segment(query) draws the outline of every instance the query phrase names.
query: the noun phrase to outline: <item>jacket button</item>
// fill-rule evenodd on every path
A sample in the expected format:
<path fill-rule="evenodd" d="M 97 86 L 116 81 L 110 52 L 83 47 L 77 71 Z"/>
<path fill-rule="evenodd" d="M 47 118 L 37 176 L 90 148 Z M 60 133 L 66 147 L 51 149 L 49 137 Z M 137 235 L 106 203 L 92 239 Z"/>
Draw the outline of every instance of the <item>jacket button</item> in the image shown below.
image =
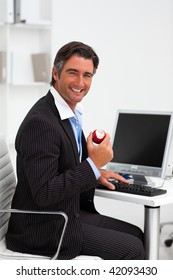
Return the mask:
<path fill-rule="evenodd" d="M 80 214 L 79 216 L 79 213 L 76 213 L 75 216 L 77 218 L 79 218 Z"/>

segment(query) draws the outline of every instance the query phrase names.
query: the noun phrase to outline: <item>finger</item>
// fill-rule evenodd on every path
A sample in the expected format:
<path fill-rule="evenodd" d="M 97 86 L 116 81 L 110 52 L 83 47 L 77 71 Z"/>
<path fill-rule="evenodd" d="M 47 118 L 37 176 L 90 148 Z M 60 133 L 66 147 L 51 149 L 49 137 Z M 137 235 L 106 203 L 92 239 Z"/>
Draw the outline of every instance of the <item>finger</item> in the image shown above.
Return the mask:
<path fill-rule="evenodd" d="M 92 145 L 93 144 L 92 137 L 92 132 L 90 132 L 87 138 L 87 144 Z"/>
<path fill-rule="evenodd" d="M 101 141 L 101 145 L 103 143 L 109 143 L 110 141 L 110 136 L 107 132 L 106 135 L 102 142 Z"/>
<path fill-rule="evenodd" d="M 111 183 L 112 182 L 106 181 L 106 183 L 104 185 L 110 189 L 113 190 L 117 189 L 116 188 L 116 186 Z"/>
<path fill-rule="evenodd" d="M 107 187 L 112 190 L 115 190 L 116 186 L 115 188 L 114 184 L 110 183 L 112 182 L 107 180 L 109 179 L 103 178 L 100 180 L 100 184 L 101 184 Z"/>
<path fill-rule="evenodd" d="M 92 132 L 90 132 L 87 138 L 87 140 L 90 139 L 91 141 L 92 137 Z"/>
<path fill-rule="evenodd" d="M 127 183 L 128 183 L 128 180 L 124 178 L 124 177 L 117 173 L 114 173 L 114 177 L 112 178 L 119 180 L 117 181 L 121 181 Z"/>

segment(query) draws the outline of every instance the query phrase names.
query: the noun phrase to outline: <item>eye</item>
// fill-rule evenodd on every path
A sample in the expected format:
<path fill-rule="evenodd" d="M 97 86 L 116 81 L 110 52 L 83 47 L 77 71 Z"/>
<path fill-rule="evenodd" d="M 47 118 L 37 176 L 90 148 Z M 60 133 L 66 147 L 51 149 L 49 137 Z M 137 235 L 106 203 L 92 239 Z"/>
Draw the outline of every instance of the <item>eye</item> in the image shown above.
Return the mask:
<path fill-rule="evenodd" d="M 76 71 L 69 71 L 68 73 L 71 75 L 76 75 L 77 74 Z"/>
<path fill-rule="evenodd" d="M 93 76 L 91 73 L 87 73 L 86 72 L 85 77 L 90 78 L 94 77 Z"/>
<path fill-rule="evenodd" d="M 72 69 L 67 69 L 67 71 L 66 71 L 68 75 L 72 76 L 77 75 L 78 71 L 76 69 L 70 68 Z"/>

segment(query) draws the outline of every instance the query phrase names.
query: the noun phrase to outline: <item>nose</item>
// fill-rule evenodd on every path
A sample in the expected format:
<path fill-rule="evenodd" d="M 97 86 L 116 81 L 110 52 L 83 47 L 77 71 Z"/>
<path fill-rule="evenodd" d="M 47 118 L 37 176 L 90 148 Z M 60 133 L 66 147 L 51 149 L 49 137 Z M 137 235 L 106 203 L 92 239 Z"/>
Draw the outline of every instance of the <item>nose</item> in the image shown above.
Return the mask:
<path fill-rule="evenodd" d="M 78 75 L 76 79 L 76 84 L 78 87 L 82 87 L 86 84 L 85 83 L 83 75 Z"/>

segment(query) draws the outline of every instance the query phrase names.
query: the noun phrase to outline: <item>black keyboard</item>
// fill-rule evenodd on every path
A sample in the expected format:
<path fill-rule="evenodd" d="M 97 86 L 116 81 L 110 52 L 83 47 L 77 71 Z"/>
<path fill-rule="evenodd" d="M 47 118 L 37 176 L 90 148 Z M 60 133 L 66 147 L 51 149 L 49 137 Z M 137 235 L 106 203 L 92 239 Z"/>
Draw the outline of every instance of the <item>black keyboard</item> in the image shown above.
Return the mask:
<path fill-rule="evenodd" d="M 167 191 L 163 189 L 157 188 L 152 187 L 143 185 L 135 184 L 131 184 L 120 182 L 115 181 L 111 181 L 111 183 L 115 185 L 115 190 L 111 190 L 105 186 L 100 184 L 98 185 L 98 189 L 102 189 L 106 190 L 122 192 L 127 193 L 139 195 L 146 196 L 155 196 L 163 194 L 165 194 Z"/>

